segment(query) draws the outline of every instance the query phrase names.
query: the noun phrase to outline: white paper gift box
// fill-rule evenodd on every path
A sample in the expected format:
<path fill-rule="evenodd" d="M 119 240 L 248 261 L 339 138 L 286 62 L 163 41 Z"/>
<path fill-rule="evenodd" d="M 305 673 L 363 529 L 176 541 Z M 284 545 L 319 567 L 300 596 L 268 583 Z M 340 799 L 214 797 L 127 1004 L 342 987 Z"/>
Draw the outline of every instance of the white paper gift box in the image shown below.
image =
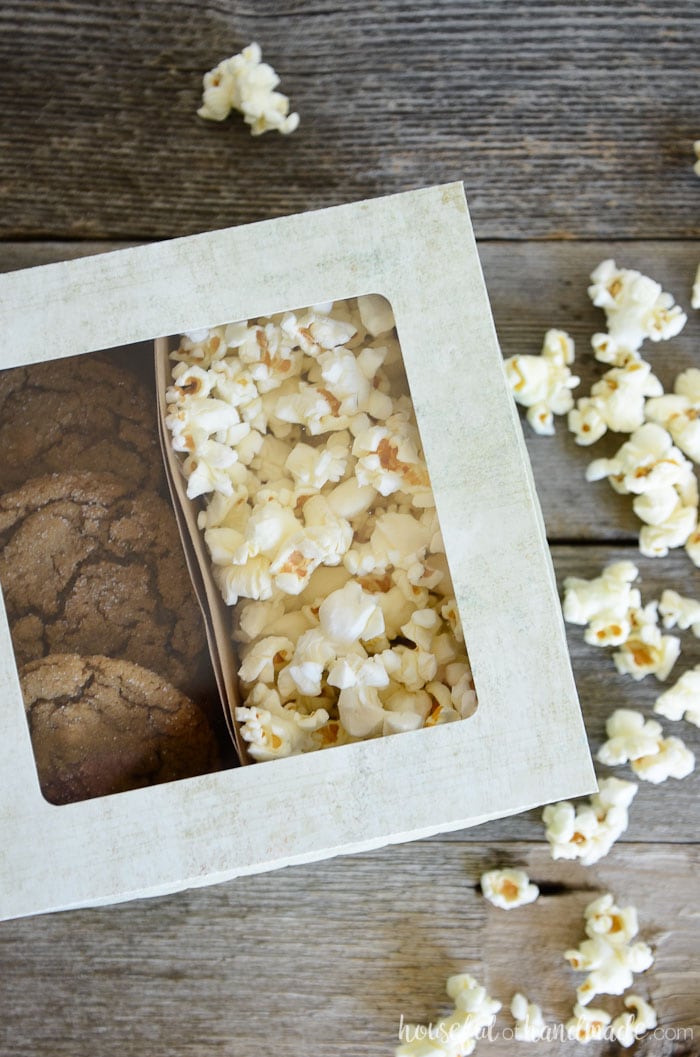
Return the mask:
<path fill-rule="evenodd" d="M 546 802 L 590 793 L 595 782 L 573 681 L 550 557 L 520 428 L 507 386 L 461 184 L 452 184 L 0 276 L 0 314 L 5 368 L 84 353 L 369 293 L 384 294 L 393 308 L 479 698 L 476 715 L 459 722 L 61 806 L 47 803 L 40 791 L 5 611 L 0 608 L 0 916 L 9 917 L 153 895 L 469 826 Z"/>

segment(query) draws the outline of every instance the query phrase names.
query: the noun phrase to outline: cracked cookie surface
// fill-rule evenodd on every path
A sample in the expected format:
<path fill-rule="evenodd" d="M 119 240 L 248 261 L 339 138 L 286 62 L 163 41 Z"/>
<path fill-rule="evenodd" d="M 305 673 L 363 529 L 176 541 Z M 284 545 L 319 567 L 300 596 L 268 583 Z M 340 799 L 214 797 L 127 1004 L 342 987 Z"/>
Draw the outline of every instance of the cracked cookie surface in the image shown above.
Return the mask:
<path fill-rule="evenodd" d="M 51 655 L 26 666 L 19 674 L 42 794 L 53 804 L 63 804 L 217 771 L 219 763 L 215 741 L 206 718 L 198 706 L 156 674 L 130 662 L 99 656 Z"/>
<path fill-rule="evenodd" d="M 128 369 L 88 355 L 34 364 L 4 372 L 0 396 L 0 449 L 4 453 L 0 471 L 0 487 L 5 490 L 15 487 L 31 477 L 51 472 L 80 471 L 107 472 L 117 467 L 120 474 L 135 487 L 156 488 L 163 484 L 162 464 L 152 395 L 142 381 Z"/>
<path fill-rule="evenodd" d="M 111 474 L 78 473 L 48 475 L 31 480 L 21 487 L 0 497 L 0 575 L 17 661 L 21 665 L 51 653 L 103 654 L 139 663 L 195 697 L 201 689 L 202 671 L 207 662 L 204 626 L 188 573 L 172 509 L 159 495 L 132 490 L 128 484 Z"/>

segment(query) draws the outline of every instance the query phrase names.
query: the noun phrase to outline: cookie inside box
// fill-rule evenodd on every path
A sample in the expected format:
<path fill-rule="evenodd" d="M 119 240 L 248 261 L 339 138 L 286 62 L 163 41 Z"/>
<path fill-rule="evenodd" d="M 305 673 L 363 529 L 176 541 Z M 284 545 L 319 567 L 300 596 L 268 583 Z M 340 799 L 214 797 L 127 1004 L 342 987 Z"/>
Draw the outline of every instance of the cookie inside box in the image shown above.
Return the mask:
<path fill-rule="evenodd" d="M 159 437 L 150 344 L 13 368 L 3 372 L 1 430 L 5 456 L 0 469 L 0 576 L 41 789 L 48 801 L 61 804 L 205 773 L 234 762 L 211 666 L 202 615 L 190 581 L 164 473 Z"/>
<path fill-rule="evenodd" d="M 156 341 L 156 375 L 165 462 L 184 548 L 207 620 L 213 660 L 229 725 L 241 761 L 258 762 L 467 719 L 477 708 L 475 689 L 391 306 L 382 295 L 372 294 L 252 319 L 232 321 Z"/>

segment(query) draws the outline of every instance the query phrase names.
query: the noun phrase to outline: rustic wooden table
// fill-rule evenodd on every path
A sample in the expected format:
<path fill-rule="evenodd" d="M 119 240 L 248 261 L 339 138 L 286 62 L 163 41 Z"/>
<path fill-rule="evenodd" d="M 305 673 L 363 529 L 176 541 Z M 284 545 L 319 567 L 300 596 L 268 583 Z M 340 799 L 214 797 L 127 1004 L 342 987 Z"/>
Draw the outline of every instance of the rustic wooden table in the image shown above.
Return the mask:
<path fill-rule="evenodd" d="M 6 0 L 0 9 L 1 268 L 7 270 L 100 251 L 124 243 L 186 234 L 453 179 L 465 180 L 504 355 L 538 352 L 547 327 L 566 328 L 576 339 L 583 392 L 602 371 L 589 350 L 589 337 L 603 322 L 585 294 L 589 271 L 606 256 L 656 277 L 686 307 L 700 251 L 700 181 L 692 172 L 692 141 L 700 136 L 697 107 L 700 11 L 695 1 L 584 3 L 431 0 L 333 5 L 143 0 Z M 699 773 L 658 787 L 642 783 L 625 837 L 594 867 L 551 861 L 537 812 L 449 836 L 283 871 L 162 899 L 7 923 L 0 925 L 0 1054 L 4 1057 L 198 1057 L 263 1052 L 283 1057 L 391 1054 L 402 1013 L 408 1020 L 433 1021 L 446 1010 L 443 981 L 454 971 L 472 971 L 505 1006 L 518 988 L 540 1003 L 551 1026 L 569 1017 L 577 979 L 560 954 L 581 938 L 581 910 L 598 893 L 609 890 L 638 907 L 642 933 L 657 957 L 637 988 L 655 1003 L 662 1031 L 636 1045 L 636 1054 L 675 1057 L 700 1053 Z M 639 561 L 645 601 L 669 586 L 700 598 L 700 575 L 681 549 L 665 560 L 640 560 L 630 505 L 605 484 L 585 484 L 584 471 L 592 452 L 577 448 L 560 419 L 555 438 L 527 436 L 558 575 L 594 576 L 613 557 Z M 253 39 L 260 41 L 303 121 L 294 136 L 251 139 L 240 119 L 217 125 L 196 118 L 202 72 Z M 591 745 L 598 747 L 608 713 L 623 704 L 650 712 L 659 684 L 617 676 L 609 656 L 584 645 L 580 628 L 571 628 L 570 648 Z M 485 867 L 523 865 L 544 890 L 537 904 L 507 914 L 488 905 L 474 888 Z M 654 369 L 668 388 L 679 369 L 698 363 L 700 324 L 693 312 L 681 336 L 649 350 Z M 675 675 L 700 661 L 700 643 L 687 633 Z M 477 1050 L 500 1057 L 516 1045 L 502 1035 Z M 578 1043 L 539 1043 L 536 1053 L 573 1055 Z M 669 724 L 698 752 L 700 733 L 688 724 Z M 616 1043 L 591 1044 L 592 1054 L 619 1053 Z M 505 1008 L 496 1028 L 513 1025 Z M 594 452 L 614 450 L 606 438 Z"/>

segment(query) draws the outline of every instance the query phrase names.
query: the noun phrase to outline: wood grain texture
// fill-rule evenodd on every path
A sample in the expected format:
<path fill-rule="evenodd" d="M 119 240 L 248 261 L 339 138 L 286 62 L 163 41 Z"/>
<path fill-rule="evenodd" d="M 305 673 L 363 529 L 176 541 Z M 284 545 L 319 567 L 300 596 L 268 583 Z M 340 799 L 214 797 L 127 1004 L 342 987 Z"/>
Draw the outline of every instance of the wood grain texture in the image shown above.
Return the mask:
<path fill-rule="evenodd" d="M 699 134 L 696 109 L 700 13 L 694 0 L 669 0 L 662 5 L 636 0 L 591 3 L 425 0 L 317 5 L 291 0 L 282 7 L 271 0 L 253 4 L 228 0 L 208 6 L 183 0 L 128 0 L 104 6 L 89 0 L 7 0 L 0 11 L 0 105 L 3 113 L 0 233 L 6 237 L 167 237 L 457 179 L 466 180 L 478 235 L 483 238 L 664 237 L 698 237 L 697 186 L 692 171 L 692 142 Z M 294 136 L 252 139 L 240 118 L 217 124 L 198 119 L 202 73 L 256 38 L 303 120 Z"/>
<path fill-rule="evenodd" d="M 640 1042 L 635 1052 L 646 1057 L 687 1057 L 698 1052 L 700 983 L 696 953 L 700 937 L 700 919 L 696 908 L 698 848 L 654 845 L 616 847 L 608 858 L 589 870 L 572 863 L 552 863 L 543 847 L 522 842 L 502 848 L 492 845 L 424 842 L 255 877 L 146 903 L 5 923 L 0 931 L 3 999 L 0 1052 L 15 1057 L 99 1055 L 103 1057 L 207 1057 L 271 1051 L 278 1057 L 305 1055 L 387 1057 L 396 1043 L 400 1015 L 410 1022 L 433 1022 L 450 1009 L 443 985 L 451 972 L 471 971 L 505 1007 L 498 1016 L 494 1041 L 481 1043 L 477 1052 L 503 1057 L 513 1052 L 512 1040 L 497 1035 L 513 1025 L 507 1007 L 514 992 L 521 988 L 542 1005 L 546 1021 L 552 1027 L 570 1017 L 575 988 L 584 977 L 570 970 L 561 954 L 583 938 L 582 913 L 587 903 L 606 890 L 638 908 L 641 936 L 654 947 L 656 964 L 637 980 L 636 990 L 651 998 L 671 1039 Z M 505 865 L 524 867 L 543 888 L 539 901 L 508 913 L 488 905 L 475 888 L 482 870 Z M 541 1043 L 535 1052 L 570 1057 L 580 1052 L 576 1043 Z M 586 1051 L 595 1057 L 620 1052 L 607 1044 L 591 1044 Z M 595 1002 L 615 1013 L 622 1009 L 620 998 L 604 997 Z M 696 1043 L 680 1042 L 681 1031 L 695 1034 Z"/>

